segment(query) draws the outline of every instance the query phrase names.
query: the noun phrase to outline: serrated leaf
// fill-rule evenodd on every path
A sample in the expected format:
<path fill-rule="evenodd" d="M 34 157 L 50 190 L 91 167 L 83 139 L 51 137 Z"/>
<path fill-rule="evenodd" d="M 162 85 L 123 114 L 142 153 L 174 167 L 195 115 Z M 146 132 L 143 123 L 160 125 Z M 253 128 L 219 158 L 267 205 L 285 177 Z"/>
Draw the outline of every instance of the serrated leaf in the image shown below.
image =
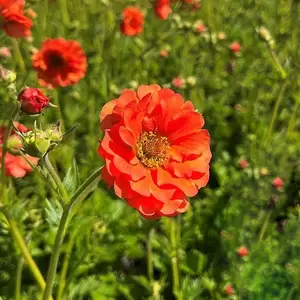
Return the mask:
<path fill-rule="evenodd" d="M 62 216 L 63 211 L 62 208 L 57 202 L 55 203 L 50 202 L 47 198 L 46 200 L 46 209 L 45 207 L 46 215 L 46 219 L 49 224 L 54 227 L 56 227 L 58 226 Z"/>

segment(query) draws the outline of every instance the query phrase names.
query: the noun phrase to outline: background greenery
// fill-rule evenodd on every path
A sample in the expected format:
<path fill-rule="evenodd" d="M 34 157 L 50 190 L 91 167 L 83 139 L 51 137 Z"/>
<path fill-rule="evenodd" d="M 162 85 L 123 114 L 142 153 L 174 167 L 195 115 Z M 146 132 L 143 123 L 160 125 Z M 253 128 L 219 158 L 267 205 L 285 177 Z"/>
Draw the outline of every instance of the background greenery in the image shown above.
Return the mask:
<path fill-rule="evenodd" d="M 212 139 L 211 145 L 213 154 L 210 183 L 192 200 L 189 211 L 176 218 L 180 228 L 176 238 L 184 300 L 213 299 L 240 299 L 247 300 L 300 299 L 300 214 L 299 199 L 300 179 L 299 156 L 299 51 L 298 42 L 300 37 L 299 0 L 203 0 L 202 7 L 196 11 L 174 5 L 174 13 L 166 22 L 155 18 L 150 1 L 85 0 L 53 1 L 47 0 L 31 1 L 26 4 L 37 12 L 32 41 L 20 40 L 19 45 L 25 64 L 24 71 L 16 51 L 10 59 L 1 59 L 2 65 L 17 72 L 17 83 L 19 90 L 24 85 L 37 87 L 36 73 L 31 69 L 31 54 L 48 36 L 79 40 L 88 56 L 88 71 L 86 77 L 76 86 L 47 91 L 54 103 L 59 104 L 62 110 L 47 110 L 40 119 L 43 125 L 51 124 L 62 118 L 66 130 L 76 124 L 80 125 L 62 148 L 52 153 L 51 157 L 70 190 L 76 180 L 83 180 L 102 162 L 97 153 L 98 142 L 101 138 L 99 114 L 104 103 L 117 97 L 124 88 L 132 88 L 140 84 L 171 85 L 172 78 L 193 76 L 198 80 L 194 86 L 187 83 L 179 92 L 192 101 L 204 117 Z M 102 184 L 94 194 L 86 200 L 70 226 L 59 265 L 59 272 L 68 267 L 65 285 L 65 299 L 172 299 L 171 249 L 168 224 L 165 219 L 158 221 L 146 221 Z M 58 222 L 61 212 L 49 187 L 35 172 L 22 179 L 14 180 L 11 189 L 11 203 L 14 216 L 22 230 L 34 257 L 45 277 Z M 14 288 L 17 271 L 22 262 L 19 251 L 13 242 L 6 224 L 0 221 L 0 300 L 14 299 Z M 119 31 L 122 9 L 131 4 L 137 4 L 146 14 L 144 32 L 138 37 L 125 37 Z M 39 289 L 25 263 L 22 278 L 22 299 L 37 299 Z M 8 116 L 9 108 L 6 88 L 2 86 L 0 90 L 1 101 L 8 110 L 1 110 L 1 119 Z M 258 31 L 259 26 L 266 26 L 275 42 L 273 49 Z M 150 282 L 147 272 L 147 256 L 152 253 L 155 282 Z M 192 24 L 202 19 L 208 30 L 205 34 L 195 33 Z M 272 186 L 272 181 L 277 175 L 284 180 L 284 189 L 277 191 Z M 228 47 L 234 41 L 241 43 L 241 52 L 236 55 Z M 235 251 L 244 245 L 249 249 L 249 255 L 243 259 Z M 235 291 L 232 296 L 225 295 L 224 286 L 231 283 Z M 1 33 L 1 46 L 11 46 L 11 41 Z M 238 162 L 246 158 L 250 165 L 243 170 Z M 160 49 L 169 49 L 169 56 L 165 58 L 160 56 Z M 21 121 L 32 127 L 33 120 L 23 116 Z M 73 174 L 77 167 L 81 176 L 75 180 Z M 217 37 L 223 31 L 227 37 L 222 40 Z M 262 168 L 267 168 L 268 174 L 264 175 Z"/>

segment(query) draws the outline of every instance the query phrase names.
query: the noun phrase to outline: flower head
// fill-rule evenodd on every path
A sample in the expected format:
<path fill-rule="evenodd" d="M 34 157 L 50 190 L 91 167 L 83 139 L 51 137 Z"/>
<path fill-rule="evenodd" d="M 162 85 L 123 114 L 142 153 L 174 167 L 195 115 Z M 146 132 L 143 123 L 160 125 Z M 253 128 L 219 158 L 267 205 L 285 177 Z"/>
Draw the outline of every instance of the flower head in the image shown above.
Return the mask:
<path fill-rule="evenodd" d="M 237 250 L 237 254 L 241 257 L 245 257 L 248 256 L 248 251 L 247 247 L 243 246 L 241 247 Z"/>
<path fill-rule="evenodd" d="M 189 204 L 187 197 L 195 196 L 200 188 L 206 186 L 209 178 L 209 163 L 211 158 L 210 145 L 210 137 L 208 131 L 202 128 L 204 124 L 204 118 L 195 111 L 193 104 L 189 101 L 185 102 L 181 95 L 175 93 L 169 89 L 162 89 L 157 85 L 140 85 L 137 92 L 128 90 L 123 91 L 120 97 L 107 103 L 103 108 L 100 115 L 101 127 L 105 134 L 99 148 L 99 154 L 105 161 L 102 177 L 109 187 L 113 186 L 116 193 L 119 197 L 125 199 L 128 204 L 138 210 L 140 214 L 146 218 L 156 219 L 162 216 L 171 217 L 187 211 Z"/>
<path fill-rule="evenodd" d="M 41 90 L 34 88 L 26 88 L 21 91 L 21 92 L 18 97 L 18 99 L 21 103 L 21 111 L 29 115 L 31 115 L 40 114 L 48 105 L 50 101 L 50 99 L 43 94 Z"/>
<path fill-rule="evenodd" d="M 228 295 L 232 295 L 234 292 L 234 290 L 231 284 L 227 284 L 224 288 L 224 292 Z"/>
<path fill-rule="evenodd" d="M 42 48 L 36 53 L 33 56 L 33 68 L 37 71 L 40 83 L 42 86 L 53 87 L 65 87 L 76 83 L 85 76 L 87 65 L 87 59 L 85 54 L 79 43 L 76 41 L 70 40 L 66 40 L 62 38 L 56 39 L 48 39 L 42 44 Z"/>
<path fill-rule="evenodd" d="M 123 10 L 123 19 L 121 24 L 120 27 L 121 30 L 124 35 L 133 36 L 140 34 L 143 31 L 144 19 L 143 13 L 137 8 L 135 7 L 128 7 Z"/>
<path fill-rule="evenodd" d="M 243 169 L 247 168 L 249 164 L 247 160 L 245 159 L 241 159 L 243 160 L 240 160 L 239 164 L 242 169 Z"/>
<path fill-rule="evenodd" d="M 165 57 L 165 58 L 168 57 L 169 53 L 167 50 L 163 49 L 161 50 L 160 51 L 160 56 Z"/>
<path fill-rule="evenodd" d="M 185 82 L 182 78 L 178 77 L 177 77 L 173 79 L 172 82 L 173 86 L 177 88 L 181 88 L 183 87 Z"/>
<path fill-rule="evenodd" d="M 163 20 L 167 19 L 170 13 L 172 13 L 172 9 L 169 2 L 171 1 L 167 0 L 156 0 L 154 7 L 154 9 L 156 16 Z"/>
<path fill-rule="evenodd" d="M 277 177 L 273 179 L 272 184 L 276 189 L 281 189 L 283 186 L 283 180 L 279 177 Z"/>
<path fill-rule="evenodd" d="M 241 47 L 239 43 L 237 42 L 233 42 L 229 47 L 234 54 L 235 52 L 235 54 L 240 52 L 241 51 Z"/>
<path fill-rule="evenodd" d="M 11 57 L 11 53 L 10 48 L 6 47 L 0 47 L 0 57 L 4 57 L 6 58 Z"/>
<path fill-rule="evenodd" d="M 20 38 L 27 37 L 31 35 L 31 28 L 33 24 L 31 19 L 23 15 L 22 11 L 21 11 L 14 7 L 15 8 L 11 8 L 5 9 L 1 11 L 2 23 L 0 25 L 5 32 L 10 36 L 14 38 Z"/>
<path fill-rule="evenodd" d="M 19 155 L 20 154 L 18 150 L 22 147 L 21 137 L 16 134 L 13 130 L 7 142 L 8 150 L 5 155 L 4 161 L 6 174 L 7 176 L 11 176 L 17 178 L 22 178 L 28 173 L 32 171 L 31 167 L 28 163 L 23 156 Z M 2 148 L 3 140 L 5 135 L 6 127 L 1 126 L 0 131 L 0 162 L 2 159 L 2 155 L 3 151 Z M 20 132 L 25 133 L 29 130 L 23 125 L 16 122 L 15 121 L 14 125 Z M 26 155 L 27 160 L 33 165 L 37 165 L 39 159 Z M 0 163 L 1 168 L 1 162 Z"/>

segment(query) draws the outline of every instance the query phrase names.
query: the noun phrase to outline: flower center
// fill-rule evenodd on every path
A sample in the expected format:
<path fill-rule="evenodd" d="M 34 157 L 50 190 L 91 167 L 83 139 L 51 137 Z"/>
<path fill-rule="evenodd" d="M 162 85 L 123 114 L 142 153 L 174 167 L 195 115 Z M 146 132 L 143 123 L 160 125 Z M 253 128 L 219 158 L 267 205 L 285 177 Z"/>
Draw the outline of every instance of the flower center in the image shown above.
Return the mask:
<path fill-rule="evenodd" d="M 170 145 L 166 137 L 159 136 L 155 133 L 150 131 L 151 132 L 143 132 L 141 135 L 139 140 L 136 145 L 136 150 L 138 159 L 140 160 L 142 164 L 149 168 L 154 168 L 163 165 L 165 161 L 169 158 L 168 152 Z"/>
<path fill-rule="evenodd" d="M 51 67 L 52 68 L 60 68 L 64 66 L 65 65 L 65 61 L 63 57 L 57 53 L 51 53 L 48 58 L 49 64 Z"/>

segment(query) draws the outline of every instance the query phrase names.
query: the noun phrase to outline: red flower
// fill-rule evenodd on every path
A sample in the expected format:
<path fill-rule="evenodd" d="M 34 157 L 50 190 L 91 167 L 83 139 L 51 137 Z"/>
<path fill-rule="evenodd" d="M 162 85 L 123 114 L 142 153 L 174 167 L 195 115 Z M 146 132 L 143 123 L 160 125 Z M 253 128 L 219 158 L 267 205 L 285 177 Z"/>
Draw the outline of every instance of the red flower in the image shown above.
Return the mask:
<path fill-rule="evenodd" d="M 195 196 L 200 188 L 206 186 L 209 179 L 209 163 L 211 158 L 210 145 L 210 137 L 208 131 L 202 128 L 204 124 L 203 117 L 195 111 L 193 104 L 189 101 L 184 102 L 183 97 L 169 89 L 162 89 L 157 85 L 143 85 L 138 88 L 137 92 L 128 90 L 123 91 L 120 97 L 107 103 L 103 108 L 100 115 L 101 127 L 106 133 L 99 147 L 99 154 L 105 161 L 102 177 L 109 187 L 114 187 L 115 192 L 120 198 L 124 198 L 128 204 L 138 210 L 140 214 L 146 218 L 154 219 L 164 216 L 173 217 L 188 210 L 189 204 L 187 197 Z"/>
<path fill-rule="evenodd" d="M 280 177 L 276 177 L 272 182 L 272 185 L 277 189 L 281 189 L 283 186 L 283 181 Z"/>
<path fill-rule="evenodd" d="M 241 168 L 243 169 L 247 168 L 249 164 L 247 160 L 246 159 L 242 159 L 239 163 Z"/>
<path fill-rule="evenodd" d="M 178 88 L 182 88 L 184 84 L 184 82 L 182 78 L 178 77 L 174 78 L 172 81 L 172 85 L 173 83 L 174 87 Z"/>
<path fill-rule="evenodd" d="M 142 13 L 138 8 L 132 7 L 128 7 L 123 10 L 123 20 L 120 26 L 121 31 L 124 35 L 133 36 L 140 34 L 143 30 L 144 21 L 144 17 Z"/>
<path fill-rule="evenodd" d="M 17 155 L 17 151 L 21 148 L 22 143 L 21 142 L 21 138 L 13 131 L 8 139 L 8 148 L 15 150 L 15 154 L 13 153 L 14 151 L 7 152 L 4 159 L 6 175 L 11 176 L 17 178 L 22 178 L 28 173 L 32 171 L 31 167 L 21 155 Z M 5 133 L 6 129 L 3 125 L 0 129 L 0 166 L 1 168 L 2 154 L 2 147 L 1 147 Z M 15 122 L 15 127 L 21 132 L 26 132 L 29 130 L 23 125 Z M 37 165 L 39 159 L 26 155 L 27 159 L 34 165 Z"/>
<path fill-rule="evenodd" d="M 18 97 L 18 99 L 21 103 L 21 111 L 29 115 L 40 114 L 48 105 L 50 101 L 50 99 L 43 94 L 39 89 L 33 88 L 26 88 L 21 91 L 21 92 Z"/>
<path fill-rule="evenodd" d="M 7 9 L 15 9 L 19 11 L 22 11 L 25 5 L 25 0 L 0 0 L 0 9 L 1 11 Z"/>
<path fill-rule="evenodd" d="M 229 47 L 233 53 L 239 53 L 241 51 L 241 47 L 239 43 L 237 42 L 233 42 Z"/>
<path fill-rule="evenodd" d="M 244 257 L 248 256 L 248 249 L 244 246 L 240 247 L 237 251 L 237 253 L 240 257 Z"/>
<path fill-rule="evenodd" d="M 12 8 L 8 8 L 1 11 L 2 23 L 1 28 L 10 36 L 16 38 L 20 38 L 27 37 L 31 35 L 31 28 L 33 24 L 31 19 L 23 15 L 22 11 L 16 8 L 18 7 L 14 7 Z"/>
<path fill-rule="evenodd" d="M 42 47 L 33 57 L 33 68 L 38 72 L 39 81 L 42 86 L 55 87 L 61 86 L 62 87 L 68 86 L 76 83 L 85 76 L 87 65 L 87 59 L 83 50 L 77 41 L 70 40 L 66 40 L 62 38 L 56 39 L 48 39 L 42 43 Z"/>
<path fill-rule="evenodd" d="M 11 57 L 11 53 L 10 48 L 6 47 L 0 47 L 0 57 L 4 57 L 6 58 Z"/>
<path fill-rule="evenodd" d="M 157 0 L 154 7 L 154 10 L 156 14 L 159 18 L 164 20 L 168 18 L 168 16 L 172 11 L 171 7 L 170 6 L 169 0 Z"/>
<path fill-rule="evenodd" d="M 162 49 L 160 52 L 160 56 L 164 57 L 168 57 L 169 53 L 167 50 Z"/>
<path fill-rule="evenodd" d="M 224 288 L 225 293 L 228 295 L 232 295 L 234 292 L 234 290 L 231 284 L 227 284 Z"/>
<path fill-rule="evenodd" d="M 206 32 L 207 28 L 206 27 L 203 23 L 199 23 L 196 27 L 195 29 L 198 33 L 202 33 Z"/>

